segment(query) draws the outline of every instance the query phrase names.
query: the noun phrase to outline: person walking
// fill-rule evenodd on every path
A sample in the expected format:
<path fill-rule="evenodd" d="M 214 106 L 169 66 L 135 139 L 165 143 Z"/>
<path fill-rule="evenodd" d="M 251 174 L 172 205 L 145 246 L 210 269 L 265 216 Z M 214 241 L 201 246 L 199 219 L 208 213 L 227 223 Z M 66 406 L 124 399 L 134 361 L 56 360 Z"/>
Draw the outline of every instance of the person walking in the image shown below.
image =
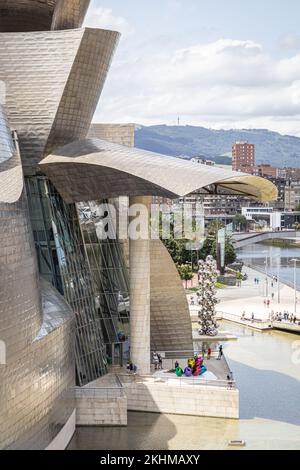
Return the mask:
<path fill-rule="evenodd" d="M 216 359 L 220 360 L 221 360 L 221 359 L 223 355 L 223 348 L 221 344 L 219 347 L 219 349 L 218 358 Z"/>

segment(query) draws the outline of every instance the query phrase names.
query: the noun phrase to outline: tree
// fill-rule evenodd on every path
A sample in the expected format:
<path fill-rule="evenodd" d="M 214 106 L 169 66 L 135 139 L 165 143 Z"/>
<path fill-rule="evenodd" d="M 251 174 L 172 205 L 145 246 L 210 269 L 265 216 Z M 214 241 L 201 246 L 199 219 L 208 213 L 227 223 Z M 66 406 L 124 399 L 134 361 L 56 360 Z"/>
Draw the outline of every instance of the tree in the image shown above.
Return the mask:
<path fill-rule="evenodd" d="M 193 278 L 193 272 L 191 266 L 190 266 L 186 264 L 181 264 L 183 265 L 178 265 L 177 268 L 181 278 L 183 280 L 186 282 L 186 289 L 187 287 L 187 282 Z"/>
<path fill-rule="evenodd" d="M 199 258 L 202 260 L 206 260 L 207 256 L 211 255 L 214 257 L 216 257 L 216 245 L 215 238 L 212 236 L 208 236 L 205 240 L 202 247 L 199 252 Z"/>
<path fill-rule="evenodd" d="M 225 244 L 225 265 L 231 264 L 235 262 L 237 257 L 236 255 L 236 251 L 232 242 L 232 241 L 231 237 L 227 236 L 226 235 Z"/>
<path fill-rule="evenodd" d="M 224 224 L 222 221 L 218 220 L 213 220 L 208 224 L 207 229 L 208 236 L 211 236 L 216 237 L 218 232 L 220 229 L 224 228 Z"/>
<path fill-rule="evenodd" d="M 199 333 L 201 335 L 215 336 L 217 333 L 217 325 L 215 319 L 215 307 L 217 303 L 216 292 L 216 288 L 215 286 L 217 278 L 217 274 L 216 263 L 212 256 L 208 256 L 205 261 L 199 261 L 199 269 L 198 273 L 199 289 L 197 293 L 198 301 L 200 308 L 198 313 Z"/>
<path fill-rule="evenodd" d="M 188 240 L 183 239 L 179 240 L 175 240 L 173 237 L 168 239 L 162 240 L 169 252 L 175 264 L 180 265 L 188 263 L 192 263 L 193 265 L 197 265 L 197 250 L 190 250 L 186 248 Z"/>
<path fill-rule="evenodd" d="M 248 225 L 248 221 L 247 221 L 246 217 L 240 214 L 236 214 L 234 218 L 233 219 L 233 224 L 234 230 L 246 230 Z"/>
<path fill-rule="evenodd" d="M 216 248 L 217 242 L 217 234 L 213 235 L 209 235 L 204 242 L 203 246 L 199 252 L 199 259 L 204 260 L 210 255 L 215 259 L 217 258 Z M 230 236 L 226 235 L 225 240 L 225 265 L 232 264 L 236 259 L 236 252 Z"/>

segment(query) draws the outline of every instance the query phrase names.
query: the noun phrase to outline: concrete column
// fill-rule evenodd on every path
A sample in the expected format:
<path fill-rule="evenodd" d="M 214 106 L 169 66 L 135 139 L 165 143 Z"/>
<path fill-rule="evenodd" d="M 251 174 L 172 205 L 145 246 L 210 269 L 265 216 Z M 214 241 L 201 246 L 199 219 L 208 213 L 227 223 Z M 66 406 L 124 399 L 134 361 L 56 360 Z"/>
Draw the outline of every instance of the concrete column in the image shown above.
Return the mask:
<path fill-rule="evenodd" d="M 135 240 L 129 239 L 130 279 L 130 341 L 131 361 L 137 366 L 139 374 L 150 374 L 150 241 L 149 236 L 147 240 L 141 239 Z M 151 202 L 151 197 L 130 197 L 129 204 L 130 208 L 134 204 L 143 204 L 149 207 Z"/>

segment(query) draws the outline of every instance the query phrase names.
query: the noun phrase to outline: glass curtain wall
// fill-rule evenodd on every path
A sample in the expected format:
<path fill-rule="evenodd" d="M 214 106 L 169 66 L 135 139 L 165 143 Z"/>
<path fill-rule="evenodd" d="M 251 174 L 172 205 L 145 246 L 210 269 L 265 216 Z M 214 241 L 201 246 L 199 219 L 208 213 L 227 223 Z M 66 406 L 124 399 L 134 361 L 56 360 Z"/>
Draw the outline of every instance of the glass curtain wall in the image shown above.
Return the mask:
<path fill-rule="evenodd" d="M 66 204 L 50 182 L 45 177 L 31 177 L 26 179 L 26 183 L 32 224 L 38 259 L 40 273 L 46 278 L 63 294 L 75 313 L 76 319 L 76 361 L 77 383 L 81 386 L 99 377 L 107 372 L 107 363 L 105 347 L 102 331 L 103 316 L 99 313 L 101 308 L 94 290 L 92 277 L 87 259 L 77 212 L 75 204 Z"/>
<path fill-rule="evenodd" d="M 130 310 L 129 299 L 129 281 L 128 272 L 124 258 L 123 252 L 117 236 L 115 222 L 105 201 L 92 202 L 77 205 L 82 233 L 84 241 L 86 253 L 88 258 L 93 285 L 97 300 L 107 355 L 110 362 L 116 365 L 122 364 L 124 360 L 129 359 L 129 314 Z M 98 226 L 102 227 L 103 219 L 105 217 L 105 224 L 109 225 L 112 237 L 104 240 L 98 236 Z M 100 211 L 100 204 L 102 207 Z"/>

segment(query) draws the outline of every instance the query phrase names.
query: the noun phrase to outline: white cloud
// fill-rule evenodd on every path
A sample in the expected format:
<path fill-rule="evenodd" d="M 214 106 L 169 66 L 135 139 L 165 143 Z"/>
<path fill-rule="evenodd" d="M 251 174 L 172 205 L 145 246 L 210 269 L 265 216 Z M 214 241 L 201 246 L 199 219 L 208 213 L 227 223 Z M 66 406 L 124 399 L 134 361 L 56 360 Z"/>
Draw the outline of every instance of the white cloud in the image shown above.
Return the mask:
<path fill-rule="evenodd" d="M 99 7 L 94 4 L 92 4 L 89 10 L 86 18 L 84 26 L 96 28 L 108 29 L 115 30 L 122 33 L 123 35 L 127 35 L 133 33 L 133 29 L 125 18 L 121 16 L 114 15 L 112 8 L 107 8 Z"/>
<path fill-rule="evenodd" d="M 281 47 L 285 49 L 300 49 L 300 35 L 298 34 L 294 34 L 290 33 L 292 34 L 288 34 L 283 37 L 282 38 L 280 42 Z"/>
<path fill-rule="evenodd" d="M 266 127 L 286 133 L 300 134 L 300 54 L 286 59 L 276 59 L 265 53 L 261 45 L 252 41 L 221 39 L 211 43 L 199 44 L 183 49 L 174 50 L 171 54 L 163 49 L 147 54 L 140 53 L 137 57 L 119 55 L 112 68 L 95 120 L 130 122 L 137 122 L 147 124 L 162 123 L 173 124 L 180 115 L 183 123 L 204 125 L 217 128 L 222 127 Z"/>

